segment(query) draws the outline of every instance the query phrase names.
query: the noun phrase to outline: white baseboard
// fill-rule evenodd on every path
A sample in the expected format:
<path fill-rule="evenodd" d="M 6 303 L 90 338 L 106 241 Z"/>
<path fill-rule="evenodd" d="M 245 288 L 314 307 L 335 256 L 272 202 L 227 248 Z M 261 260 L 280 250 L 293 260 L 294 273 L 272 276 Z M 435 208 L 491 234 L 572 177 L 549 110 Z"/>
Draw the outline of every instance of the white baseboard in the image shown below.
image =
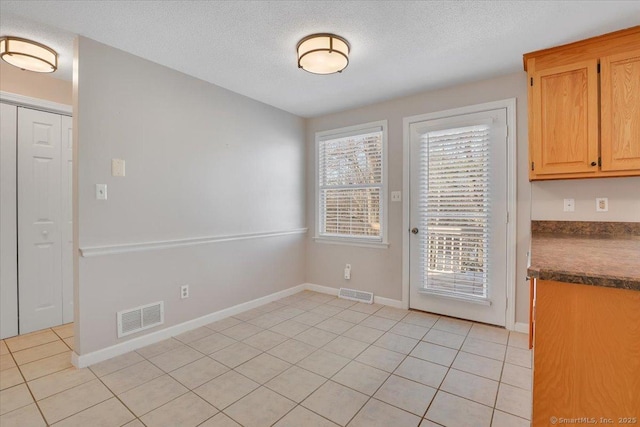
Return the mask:
<path fill-rule="evenodd" d="M 322 293 L 330 295 L 337 296 L 339 292 L 339 290 L 340 289 L 331 287 L 325 286 L 309 283 L 305 283 L 306 290 Z"/>
<path fill-rule="evenodd" d="M 529 323 L 517 322 L 516 321 L 514 330 L 517 332 L 525 333 L 528 334 L 529 332 Z"/>
<path fill-rule="evenodd" d="M 301 291 L 306 290 L 337 296 L 340 289 L 309 283 L 304 283 L 285 290 L 243 303 L 185 322 L 120 343 L 87 354 L 79 355 L 72 353 L 72 364 L 78 368 L 83 368 L 161 341 L 208 324 L 252 309 L 291 295 Z M 403 308 L 402 301 L 375 296 L 373 302 L 397 308 Z"/>
<path fill-rule="evenodd" d="M 231 316 L 247 311 L 307 289 L 307 284 L 302 284 L 266 296 L 243 303 L 188 321 L 120 343 L 87 354 L 79 355 L 72 353 L 72 364 L 78 368 L 82 368 L 132 351 L 164 340 L 183 333 L 222 319 Z"/>
<path fill-rule="evenodd" d="M 306 283 L 306 289 L 313 291 L 327 294 L 337 296 L 339 292 L 338 288 L 329 287 L 310 283 Z M 374 296 L 374 303 L 388 306 L 396 308 L 404 308 L 402 301 L 383 297 L 378 296 Z"/>

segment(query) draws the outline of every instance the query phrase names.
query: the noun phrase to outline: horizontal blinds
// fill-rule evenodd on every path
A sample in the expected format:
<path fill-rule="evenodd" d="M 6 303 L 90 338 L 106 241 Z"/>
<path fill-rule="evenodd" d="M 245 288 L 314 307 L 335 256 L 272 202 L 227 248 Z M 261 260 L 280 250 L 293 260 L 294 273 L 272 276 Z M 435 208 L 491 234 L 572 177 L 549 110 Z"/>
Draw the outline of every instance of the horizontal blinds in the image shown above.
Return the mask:
<path fill-rule="evenodd" d="M 383 162 L 382 131 L 375 131 L 362 134 L 319 141 L 318 154 L 320 229 L 320 235 L 327 236 L 367 238 L 374 240 L 381 240 L 381 203 Z"/>
<path fill-rule="evenodd" d="M 421 136 L 420 147 L 420 191 L 418 205 L 421 227 L 425 231 L 420 240 L 422 282 L 426 290 L 447 295 L 466 298 L 487 298 L 488 288 L 489 249 L 491 202 L 490 161 L 490 125 L 479 125 L 426 133 Z"/>

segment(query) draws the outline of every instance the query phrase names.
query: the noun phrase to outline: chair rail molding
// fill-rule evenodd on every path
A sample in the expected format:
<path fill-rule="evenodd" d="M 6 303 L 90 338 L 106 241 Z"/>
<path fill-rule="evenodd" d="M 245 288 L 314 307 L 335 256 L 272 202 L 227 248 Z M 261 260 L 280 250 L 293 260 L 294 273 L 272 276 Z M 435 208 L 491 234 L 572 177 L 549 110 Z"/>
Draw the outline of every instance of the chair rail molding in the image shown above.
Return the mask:
<path fill-rule="evenodd" d="M 79 248 L 80 255 L 83 257 L 91 257 L 154 250 L 197 245 L 233 241 L 293 235 L 307 233 L 308 228 L 297 228 L 285 230 L 248 233 L 228 235 L 210 236 L 168 240 L 142 242 L 97 246 Z"/>

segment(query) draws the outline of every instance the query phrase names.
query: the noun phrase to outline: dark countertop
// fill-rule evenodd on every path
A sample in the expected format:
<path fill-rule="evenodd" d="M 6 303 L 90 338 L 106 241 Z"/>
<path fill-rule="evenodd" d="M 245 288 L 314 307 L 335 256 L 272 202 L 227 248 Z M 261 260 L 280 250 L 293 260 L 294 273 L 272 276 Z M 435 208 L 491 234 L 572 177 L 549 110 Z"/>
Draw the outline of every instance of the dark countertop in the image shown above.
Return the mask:
<path fill-rule="evenodd" d="M 555 229 L 553 233 L 549 232 L 549 227 L 540 227 L 538 223 L 532 227 L 530 266 L 528 270 L 529 276 L 543 280 L 552 280 L 565 282 L 635 290 L 640 291 L 640 235 L 630 234 L 575 234 L 575 225 L 572 229 L 572 234 L 564 233 L 559 229 Z"/>

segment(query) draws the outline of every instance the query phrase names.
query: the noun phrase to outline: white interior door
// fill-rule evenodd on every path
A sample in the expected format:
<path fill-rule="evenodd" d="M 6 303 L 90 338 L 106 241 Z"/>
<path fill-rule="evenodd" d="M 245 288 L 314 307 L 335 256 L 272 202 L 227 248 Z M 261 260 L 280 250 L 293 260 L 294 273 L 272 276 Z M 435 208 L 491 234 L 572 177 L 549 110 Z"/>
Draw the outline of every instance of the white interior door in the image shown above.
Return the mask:
<path fill-rule="evenodd" d="M 71 323 L 74 319 L 73 298 L 73 242 L 72 201 L 72 159 L 73 145 L 72 132 L 73 128 L 72 123 L 72 118 L 67 116 L 62 116 L 61 159 L 61 212 L 62 216 L 61 229 L 62 273 L 63 323 Z"/>
<path fill-rule="evenodd" d="M 61 116 L 19 107 L 18 113 L 18 255 L 20 330 L 21 334 L 57 325 L 62 324 L 61 211 L 61 149 Z"/>
<path fill-rule="evenodd" d="M 494 110 L 427 120 L 410 124 L 410 225 L 411 229 L 410 252 L 410 308 L 503 326 L 506 319 L 507 247 L 507 146 L 506 109 Z"/>
<path fill-rule="evenodd" d="M 18 292 L 16 206 L 17 199 L 16 166 L 17 112 L 17 106 L 1 103 L 0 108 L 0 338 L 12 337 L 18 334 Z"/>

